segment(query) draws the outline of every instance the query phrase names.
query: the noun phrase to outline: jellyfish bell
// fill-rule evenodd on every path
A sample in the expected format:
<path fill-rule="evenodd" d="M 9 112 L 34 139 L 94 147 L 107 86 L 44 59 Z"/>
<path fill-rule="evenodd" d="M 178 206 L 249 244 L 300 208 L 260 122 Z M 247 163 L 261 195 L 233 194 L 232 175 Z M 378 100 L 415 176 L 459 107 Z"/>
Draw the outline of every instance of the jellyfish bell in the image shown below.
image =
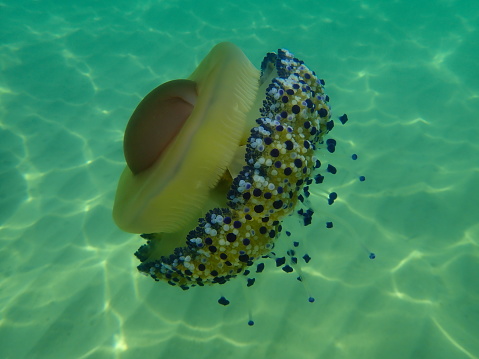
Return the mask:
<path fill-rule="evenodd" d="M 176 233 L 195 226 L 199 217 L 207 210 L 225 204 L 227 189 L 244 158 L 244 150 L 250 126 L 246 124 L 247 114 L 251 110 L 258 87 L 259 72 L 250 62 L 239 48 L 230 43 L 221 43 L 214 47 L 188 79 L 170 81 L 151 91 L 140 103 L 132 115 L 126 129 L 124 139 L 124 150 L 127 166 L 121 176 L 117 190 L 113 212 L 114 221 L 124 231 L 134 233 L 175 233 L 175 237 L 181 238 L 184 233 Z"/>

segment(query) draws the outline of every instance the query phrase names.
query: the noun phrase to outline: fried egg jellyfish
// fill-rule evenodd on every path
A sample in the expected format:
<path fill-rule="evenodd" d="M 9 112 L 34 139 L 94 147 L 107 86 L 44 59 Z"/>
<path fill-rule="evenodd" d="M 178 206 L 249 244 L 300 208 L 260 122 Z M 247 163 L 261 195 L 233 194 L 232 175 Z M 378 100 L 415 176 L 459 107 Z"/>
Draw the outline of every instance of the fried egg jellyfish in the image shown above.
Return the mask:
<path fill-rule="evenodd" d="M 213 284 L 222 284 L 245 272 L 262 258 L 270 253 L 282 229 L 281 220 L 292 213 L 307 187 L 321 178 L 313 171 L 321 165 L 314 152 L 333 125 L 323 81 L 300 60 L 284 48 L 266 55 L 258 72 L 238 47 L 230 43 L 220 43 L 214 47 L 188 79 L 171 81 L 157 87 L 142 100 L 132 115 L 125 131 L 124 150 L 127 165 L 119 181 L 113 212 L 115 222 L 123 231 L 141 234 L 147 241 L 135 254 L 142 263 L 137 268 L 157 281 L 163 280 L 182 289 Z"/>

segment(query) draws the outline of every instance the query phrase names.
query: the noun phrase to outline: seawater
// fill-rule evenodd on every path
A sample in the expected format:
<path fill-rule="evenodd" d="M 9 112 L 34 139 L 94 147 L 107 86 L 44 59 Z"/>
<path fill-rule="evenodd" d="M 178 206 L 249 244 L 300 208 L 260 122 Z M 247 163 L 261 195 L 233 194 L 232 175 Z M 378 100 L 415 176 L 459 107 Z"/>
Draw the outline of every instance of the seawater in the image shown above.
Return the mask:
<path fill-rule="evenodd" d="M 3 1 L 0 6 L 0 358 L 7 358 L 302 358 L 478 358 L 479 230 L 477 219 L 479 79 L 479 3 L 472 1 L 435 0 L 417 3 L 369 1 L 302 2 L 244 1 L 174 1 L 116 2 Z M 110 218 L 116 183 L 123 166 L 122 135 L 130 114 L 143 96 L 162 82 L 189 75 L 213 45 L 221 41 L 234 41 L 258 67 L 266 52 L 287 47 L 325 80 L 334 116 L 348 113 L 350 121 L 344 126 L 337 125 L 331 134 L 339 143 L 333 155 L 319 152 L 338 167 L 338 173 L 311 189 L 311 206 L 316 209 L 311 226 L 303 227 L 294 215 L 283 224 L 297 237 L 313 260 L 303 267 L 306 289 L 291 275 L 269 265 L 251 289 L 240 278 L 224 286 L 183 291 L 138 275 L 133 252 L 143 243 L 141 237 L 120 232 Z M 332 191 L 339 193 L 337 203 L 328 207 L 325 196 Z M 223 295 L 232 301 L 228 307 L 219 306 L 216 300 Z M 375 261 L 368 260 L 368 250 L 377 253 Z M 250 311 L 256 325 L 246 325 Z M 308 303 L 308 290 L 317 301 Z M 359 175 L 366 175 L 366 182 L 358 182 Z M 327 220 L 335 224 L 330 230 L 325 225 Z M 278 240 L 286 246 L 287 237 Z"/>

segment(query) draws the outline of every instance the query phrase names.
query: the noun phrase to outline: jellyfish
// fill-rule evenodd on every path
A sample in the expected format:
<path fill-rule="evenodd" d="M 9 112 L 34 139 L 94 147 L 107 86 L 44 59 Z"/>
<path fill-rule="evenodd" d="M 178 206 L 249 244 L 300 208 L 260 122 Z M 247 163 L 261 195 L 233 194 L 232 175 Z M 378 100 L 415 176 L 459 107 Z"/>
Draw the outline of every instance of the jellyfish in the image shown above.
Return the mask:
<path fill-rule="evenodd" d="M 127 232 L 140 234 L 146 241 L 135 254 L 140 261 L 138 270 L 158 281 L 164 281 L 185 290 L 191 287 L 225 283 L 243 273 L 271 251 L 282 230 L 282 220 L 294 211 L 305 188 L 315 181 L 315 170 L 320 164 L 315 152 L 333 126 L 328 96 L 324 93 L 324 82 L 300 60 L 285 48 L 266 54 L 258 71 L 236 45 L 227 42 L 216 45 L 187 79 L 169 81 L 152 90 L 135 109 L 125 130 L 124 151 L 127 164 L 119 180 L 112 216 L 119 228 Z"/>

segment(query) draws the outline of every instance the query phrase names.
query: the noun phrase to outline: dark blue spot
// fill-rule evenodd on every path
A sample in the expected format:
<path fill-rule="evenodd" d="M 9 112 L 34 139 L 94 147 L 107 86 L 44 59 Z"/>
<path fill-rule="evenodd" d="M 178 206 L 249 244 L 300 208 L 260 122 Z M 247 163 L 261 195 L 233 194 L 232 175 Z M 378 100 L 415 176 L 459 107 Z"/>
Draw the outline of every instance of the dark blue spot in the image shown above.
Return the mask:
<path fill-rule="evenodd" d="M 328 200 L 328 204 L 331 205 L 332 205 L 337 198 L 337 193 L 335 192 L 333 192 L 329 194 Z"/>
<path fill-rule="evenodd" d="M 327 172 L 330 172 L 331 174 L 335 174 L 337 173 L 337 169 L 333 166 L 330 164 L 328 164 L 327 168 Z"/>
<path fill-rule="evenodd" d="M 286 149 L 288 150 L 292 150 L 294 147 L 293 142 L 289 140 L 287 140 L 286 142 L 285 140 Z"/>
<path fill-rule="evenodd" d="M 281 258 L 276 258 L 276 266 L 279 267 L 285 264 L 286 259 L 284 258 L 286 257 L 279 257 Z"/>
<path fill-rule="evenodd" d="M 256 272 L 259 273 L 261 273 L 264 269 L 264 265 L 265 267 L 264 263 L 259 263 L 257 266 Z"/>
<path fill-rule="evenodd" d="M 324 177 L 325 176 L 323 176 L 319 174 L 314 177 L 315 181 L 316 184 L 323 183 Z"/>
<path fill-rule="evenodd" d="M 283 201 L 282 200 L 278 200 L 273 202 L 273 206 L 275 209 L 279 209 L 282 208 L 283 204 Z"/>
<path fill-rule="evenodd" d="M 333 153 L 335 152 L 336 141 L 334 140 L 333 140 L 330 142 L 331 139 L 328 139 L 327 142 L 327 148 L 328 152 Z"/>
<path fill-rule="evenodd" d="M 233 233 L 228 233 L 226 237 L 227 241 L 231 243 L 233 243 L 236 239 L 236 235 Z"/>
<path fill-rule="evenodd" d="M 218 301 L 219 304 L 226 306 L 230 304 L 230 303 L 226 298 L 222 296 Z"/>
<path fill-rule="evenodd" d="M 348 120 L 348 118 L 347 114 L 343 114 L 343 115 L 339 117 L 340 122 L 344 125 Z M 326 100 L 329 101 L 329 98 Z"/>
<path fill-rule="evenodd" d="M 264 206 L 262 205 L 257 205 L 254 207 L 254 211 L 257 213 L 262 213 L 264 210 Z"/>
<path fill-rule="evenodd" d="M 275 148 L 276 149 L 274 149 L 270 151 L 270 155 L 273 157 L 278 157 L 279 155 L 279 150 Z"/>
<path fill-rule="evenodd" d="M 307 199 L 310 195 L 309 188 L 308 185 L 307 187 L 306 185 L 303 189 L 304 194 Z"/>

